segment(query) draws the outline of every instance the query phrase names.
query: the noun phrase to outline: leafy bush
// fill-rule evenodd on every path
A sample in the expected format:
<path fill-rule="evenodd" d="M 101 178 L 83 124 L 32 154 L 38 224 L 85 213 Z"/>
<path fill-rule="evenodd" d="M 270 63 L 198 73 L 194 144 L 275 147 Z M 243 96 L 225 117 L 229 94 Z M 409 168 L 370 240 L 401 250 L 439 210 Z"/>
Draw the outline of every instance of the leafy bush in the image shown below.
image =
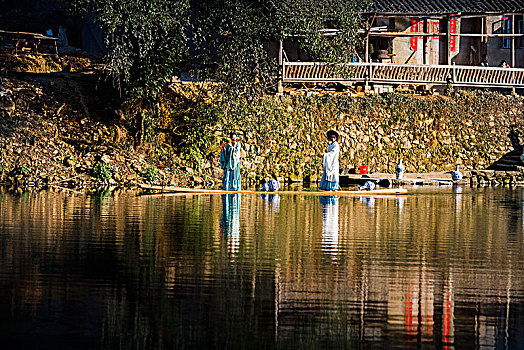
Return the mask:
<path fill-rule="evenodd" d="M 311 56 L 318 60 L 334 63 L 349 62 L 354 58 L 355 48 L 361 44 L 362 39 L 357 30 L 365 24 L 359 14 L 367 8 L 369 0 L 320 0 L 312 2 L 308 0 L 266 0 L 258 2 L 246 0 L 208 0 L 204 1 L 184 0 L 72 0 L 69 5 L 78 13 L 96 13 L 95 19 L 104 30 L 110 68 L 110 73 L 126 95 L 143 96 L 151 92 L 159 92 L 176 72 L 183 71 L 192 71 L 200 78 L 211 78 L 223 83 L 223 93 L 252 95 L 274 85 L 278 70 L 277 59 L 268 55 L 264 42 L 294 37 Z M 321 31 L 327 28 L 337 29 L 337 35 L 328 37 Z"/>
<path fill-rule="evenodd" d="M 112 174 L 111 167 L 108 163 L 99 162 L 94 166 L 93 171 L 94 177 L 101 180 L 105 181 L 110 179 L 112 178 Z"/>
<path fill-rule="evenodd" d="M 23 175 L 25 176 L 29 174 L 30 170 L 27 166 L 21 166 L 15 169 L 15 173 L 19 175 Z"/>
<path fill-rule="evenodd" d="M 153 167 L 147 167 L 145 170 L 144 178 L 150 183 L 152 183 L 157 180 L 159 174 L 158 173 L 157 169 Z"/>

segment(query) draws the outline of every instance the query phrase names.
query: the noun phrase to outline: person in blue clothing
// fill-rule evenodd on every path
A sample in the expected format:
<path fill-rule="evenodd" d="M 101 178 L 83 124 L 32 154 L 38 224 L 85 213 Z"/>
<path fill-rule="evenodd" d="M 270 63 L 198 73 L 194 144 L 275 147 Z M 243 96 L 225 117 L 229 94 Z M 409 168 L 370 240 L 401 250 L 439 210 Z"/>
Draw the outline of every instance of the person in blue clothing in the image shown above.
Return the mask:
<path fill-rule="evenodd" d="M 324 169 L 319 188 L 320 190 L 329 191 L 336 191 L 340 190 L 339 183 L 339 159 L 340 148 L 338 143 L 339 135 L 336 131 L 332 130 L 327 132 L 327 139 L 331 142 L 327 148 L 327 152 L 322 154 L 323 160 L 323 165 Z"/>
<path fill-rule="evenodd" d="M 231 141 L 227 143 L 222 145 L 220 156 L 220 164 L 222 169 L 224 169 L 224 172 L 222 184 L 222 189 L 230 191 L 237 191 L 241 190 L 240 160 L 241 145 L 235 132 L 231 132 L 230 137 Z"/>

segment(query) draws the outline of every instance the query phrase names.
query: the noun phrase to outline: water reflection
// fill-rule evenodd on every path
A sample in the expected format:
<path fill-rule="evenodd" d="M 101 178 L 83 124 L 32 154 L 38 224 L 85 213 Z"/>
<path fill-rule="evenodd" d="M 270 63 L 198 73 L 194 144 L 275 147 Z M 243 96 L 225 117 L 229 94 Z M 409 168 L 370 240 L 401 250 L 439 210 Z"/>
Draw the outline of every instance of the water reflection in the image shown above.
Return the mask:
<path fill-rule="evenodd" d="M 280 209 L 280 195 L 275 193 L 273 194 L 268 194 L 266 193 L 259 196 L 264 200 L 264 201 L 267 205 L 266 208 L 271 208 L 272 212 L 278 213 Z"/>
<path fill-rule="evenodd" d="M 358 199 L 361 203 L 365 204 L 366 207 L 369 208 L 369 211 L 372 212 L 374 208 L 375 204 L 375 197 L 373 196 L 359 196 Z"/>
<path fill-rule="evenodd" d="M 199 196 L 133 196 L 116 194 L 106 197 L 87 197 L 58 193 L 36 193 L 23 198 L 0 195 L 0 337 L 15 348 L 282 348 L 288 349 L 317 348 L 446 348 L 451 349 L 474 348 L 521 349 L 524 342 L 524 241 L 522 226 L 523 191 L 463 188 L 457 205 L 457 190 L 448 187 L 404 197 L 375 197 L 372 209 L 362 199 L 292 195 L 269 198 L 249 195 Z"/>
<path fill-rule="evenodd" d="M 460 213 L 461 211 L 461 201 L 463 189 L 461 186 L 454 184 L 452 188 L 454 194 L 455 202 L 455 209 L 457 213 Z"/>
<path fill-rule="evenodd" d="M 338 206 L 339 196 L 321 196 L 319 198 L 322 209 L 322 249 L 332 260 L 336 261 L 338 253 L 339 227 L 339 208 Z"/>
<path fill-rule="evenodd" d="M 455 313 L 454 297 L 452 280 L 447 280 L 444 286 L 443 300 L 442 311 L 443 318 L 442 325 L 442 343 L 449 348 L 449 345 L 454 343 L 454 311 Z"/>
<path fill-rule="evenodd" d="M 238 254 L 240 239 L 240 220 L 241 198 L 241 193 L 235 194 L 225 194 L 221 195 L 222 201 L 222 215 L 220 225 L 222 241 L 226 242 L 227 247 L 230 258 L 234 258 Z"/>

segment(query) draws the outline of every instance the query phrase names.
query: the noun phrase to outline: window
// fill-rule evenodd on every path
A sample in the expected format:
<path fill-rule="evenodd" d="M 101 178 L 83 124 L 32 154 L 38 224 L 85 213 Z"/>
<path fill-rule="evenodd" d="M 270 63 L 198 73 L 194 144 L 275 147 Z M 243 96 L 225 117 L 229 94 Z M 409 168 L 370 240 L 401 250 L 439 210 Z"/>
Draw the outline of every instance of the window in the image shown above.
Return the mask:
<path fill-rule="evenodd" d="M 503 17 L 502 20 L 502 33 L 505 34 L 510 34 L 512 33 L 511 28 L 511 23 L 512 21 L 507 17 Z M 511 48 L 511 37 L 502 37 L 502 48 Z"/>
<path fill-rule="evenodd" d="M 520 34 L 524 34 L 524 21 L 522 18 L 521 20 L 517 21 L 518 25 L 518 33 Z M 524 37 L 520 37 L 517 41 L 517 47 L 522 48 L 524 48 Z"/>

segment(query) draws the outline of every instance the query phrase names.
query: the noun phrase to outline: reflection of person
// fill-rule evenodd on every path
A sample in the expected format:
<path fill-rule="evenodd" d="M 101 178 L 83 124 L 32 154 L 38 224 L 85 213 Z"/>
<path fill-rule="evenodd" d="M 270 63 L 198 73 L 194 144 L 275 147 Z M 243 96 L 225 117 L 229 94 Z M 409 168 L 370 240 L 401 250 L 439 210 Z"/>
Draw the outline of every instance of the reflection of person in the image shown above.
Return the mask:
<path fill-rule="evenodd" d="M 235 194 L 224 194 L 221 196 L 223 209 L 222 218 L 220 223 L 220 227 L 222 235 L 222 239 L 227 240 L 227 248 L 230 255 L 234 257 L 238 253 L 240 236 L 240 219 L 241 197 L 241 193 Z"/>
<path fill-rule="evenodd" d="M 340 148 L 338 143 L 339 135 L 336 131 L 332 130 L 327 132 L 327 139 L 331 142 L 327 149 L 327 152 L 322 154 L 323 158 L 323 165 L 324 169 L 319 188 L 320 190 L 329 191 L 335 191 L 340 190 L 339 183 L 339 159 Z"/>
<path fill-rule="evenodd" d="M 222 169 L 224 169 L 224 172 L 222 184 L 222 189 L 225 190 L 237 191 L 241 190 L 240 161 L 240 151 L 241 149 L 240 142 L 237 141 L 237 134 L 233 132 L 230 134 L 231 140 L 229 143 L 222 145 L 220 156 L 220 164 Z"/>
<path fill-rule="evenodd" d="M 363 203 L 372 210 L 374 207 L 375 202 L 375 198 L 373 197 L 358 197 L 359 201 Z"/>
<path fill-rule="evenodd" d="M 399 196 L 397 199 L 398 212 L 399 216 L 402 214 L 404 206 L 405 200 L 406 200 L 405 197 Z"/>
<path fill-rule="evenodd" d="M 270 204 L 270 208 L 271 207 L 273 212 L 277 213 L 279 212 L 280 196 L 277 194 L 264 194 L 259 196 L 265 201 Z"/>
<path fill-rule="evenodd" d="M 333 258 L 335 258 L 338 253 L 338 238 L 339 234 L 338 219 L 339 210 L 338 205 L 338 196 L 321 196 L 319 199 L 322 206 L 322 250 Z"/>
<path fill-rule="evenodd" d="M 58 36 L 58 44 L 62 46 L 68 46 L 68 39 L 66 33 L 66 27 L 62 26 L 59 27 Z"/>
<path fill-rule="evenodd" d="M 453 187 L 453 191 L 455 195 L 455 209 L 458 214 L 461 210 L 461 204 L 460 206 L 462 194 L 463 190 L 461 186 L 454 185 Z"/>
<path fill-rule="evenodd" d="M 482 57 L 482 59 L 480 63 L 480 66 L 484 67 L 488 67 L 489 66 L 488 59 L 487 55 L 485 53 Z"/>

